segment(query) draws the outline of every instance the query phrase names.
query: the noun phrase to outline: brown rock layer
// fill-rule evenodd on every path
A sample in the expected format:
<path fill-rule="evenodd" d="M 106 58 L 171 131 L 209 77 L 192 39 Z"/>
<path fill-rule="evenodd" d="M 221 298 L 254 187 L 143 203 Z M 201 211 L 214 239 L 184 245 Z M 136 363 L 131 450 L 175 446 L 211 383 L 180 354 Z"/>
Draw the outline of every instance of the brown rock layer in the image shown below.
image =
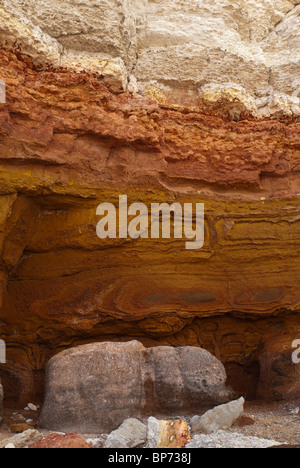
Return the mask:
<path fill-rule="evenodd" d="M 207 114 L 200 108 L 168 107 L 140 95 L 113 94 L 101 84 L 101 77 L 62 70 L 35 70 L 26 59 L 1 49 L 1 77 L 7 84 L 7 104 L 0 104 L 0 304 L 0 337 L 7 342 L 8 364 L 0 366 L 0 375 L 9 399 L 23 403 L 41 394 L 45 366 L 51 356 L 70 346 L 97 341 L 138 339 L 146 345 L 190 345 L 203 347 L 216 355 L 226 365 L 230 382 L 242 393 L 255 398 L 258 382 L 260 397 L 283 398 L 299 378 L 300 368 L 290 362 L 278 372 L 264 356 L 274 352 L 287 358 L 292 354 L 292 341 L 300 338 L 299 308 L 300 234 L 300 122 L 296 119 L 256 119 L 242 117 L 238 122 Z M 186 251 L 182 240 L 118 240 L 100 241 L 96 235 L 96 206 L 103 202 L 116 203 L 120 194 L 127 194 L 129 204 L 140 200 L 149 206 L 153 202 L 205 202 L 206 238 L 204 248 L 198 251 Z M 270 389 L 267 376 L 269 372 L 275 372 L 276 381 Z M 264 370 L 264 376 L 260 376 L 260 364 Z"/>

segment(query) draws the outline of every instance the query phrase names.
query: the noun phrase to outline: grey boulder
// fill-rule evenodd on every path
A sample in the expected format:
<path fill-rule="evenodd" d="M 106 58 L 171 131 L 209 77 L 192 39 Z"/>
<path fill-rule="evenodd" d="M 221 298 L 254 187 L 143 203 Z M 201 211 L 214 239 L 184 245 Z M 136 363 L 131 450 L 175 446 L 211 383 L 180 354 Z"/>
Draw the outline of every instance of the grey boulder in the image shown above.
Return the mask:
<path fill-rule="evenodd" d="M 62 432 L 78 432 L 88 434 L 110 432 L 119 427 L 125 419 L 134 418 L 142 420 L 150 416 L 168 415 L 169 417 L 176 416 L 178 412 L 190 414 L 203 406 L 211 406 L 230 401 L 229 392 L 226 387 L 226 373 L 223 364 L 208 352 L 200 348 L 192 347 L 182 347 L 178 348 L 166 347 L 146 348 L 137 341 L 122 343 L 106 342 L 81 346 L 67 350 L 53 357 L 48 364 L 46 374 L 46 394 L 39 425 L 46 429 Z"/>

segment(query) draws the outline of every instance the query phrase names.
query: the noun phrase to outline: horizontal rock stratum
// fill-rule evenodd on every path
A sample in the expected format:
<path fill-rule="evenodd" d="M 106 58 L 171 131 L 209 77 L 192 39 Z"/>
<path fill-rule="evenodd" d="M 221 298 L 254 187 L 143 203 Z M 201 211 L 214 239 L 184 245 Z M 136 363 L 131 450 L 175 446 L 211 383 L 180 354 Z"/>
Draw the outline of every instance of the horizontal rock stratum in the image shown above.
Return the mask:
<path fill-rule="evenodd" d="M 47 369 L 45 401 L 40 420 L 40 426 L 48 430 L 96 434 L 115 430 L 128 418 L 145 418 L 154 414 L 161 415 L 184 413 L 206 406 L 228 401 L 231 395 L 226 386 L 226 372 L 221 362 L 205 350 L 193 347 L 182 347 L 178 348 L 168 347 L 144 348 L 142 344 L 136 341 L 125 343 L 104 343 L 81 346 L 58 354 L 49 361 Z"/>
<path fill-rule="evenodd" d="M 298 88 L 299 52 L 299 4 L 288 0 L 260 1 L 149 1 L 145 0 L 74 2 L 0 0 L 0 79 L 6 83 L 6 103 L 0 105 L 0 336 L 7 344 L 7 365 L 0 365 L 0 375 L 6 398 L 21 405 L 43 396 L 44 370 L 49 359 L 63 349 L 92 342 L 139 339 L 146 347 L 162 345 L 203 347 L 216 356 L 226 366 L 229 382 L 239 393 L 251 398 L 292 399 L 299 393 L 300 367 L 292 363 L 293 341 L 300 338 L 300 205 L 300 130 Z M 96 237 L 96 208 L 100 202 L 116 203 L 120 195 L 127 194 L 129 203 L 205 203 L 205 245 L 200 251 L 186 251 L 182 240 L 121 239 L 104 242 Z"/>

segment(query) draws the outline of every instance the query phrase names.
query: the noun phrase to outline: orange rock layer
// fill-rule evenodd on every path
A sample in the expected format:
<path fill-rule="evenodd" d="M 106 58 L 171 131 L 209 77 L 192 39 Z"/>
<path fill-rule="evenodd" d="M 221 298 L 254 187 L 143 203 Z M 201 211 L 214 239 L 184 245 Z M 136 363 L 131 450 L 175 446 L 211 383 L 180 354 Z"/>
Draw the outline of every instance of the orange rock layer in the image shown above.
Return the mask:
<path fill-rule="evenodd" d="M 101 77 L 58 70 L 36 70 L 23 58 L 3 50 L 0 53 L 1 77 L 7 84 L 7 104 L 0 104 L 0 336 L 7 343 L 8 363 L 0 367 L 0 376 L 6 389 L 7 399 L 21 404 L 42 395 L 45 364 L 52 355 L 68 347 L 93 341 L 138 339 L 148 346 L 163 344 L 201 346 L 212 352 L 226 365 L 230 384 L 240 393 L 252 398 L 258 397 L 272 399 L 296 398 L 300 389 L 300 367 L 291 362 L 292 342 L 300 337 L 300 206 L 300 122 L 296 120 L 258 120 L 244 117 L 238 122 L 207 114 L 200 108 L 162 106 L 144 96 L 125 94 L 114 95 L 101 84 Z M 96 206 L 103 202 L 116 203 L 120 194 L 127 194 L 129 203 L 141 201 L 149 206 L 153 202 L 200 202 L 205 204 L 206 244 L 202 250 L 186 251 L 182 240 L 116 240 L 102 241 L 96 237 Z"/>

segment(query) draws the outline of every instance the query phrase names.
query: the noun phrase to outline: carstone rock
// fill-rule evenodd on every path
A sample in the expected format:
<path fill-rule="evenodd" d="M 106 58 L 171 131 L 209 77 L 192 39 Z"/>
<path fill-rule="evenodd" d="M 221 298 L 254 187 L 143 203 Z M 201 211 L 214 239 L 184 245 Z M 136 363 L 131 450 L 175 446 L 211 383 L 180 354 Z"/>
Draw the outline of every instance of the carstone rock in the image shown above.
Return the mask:
<path fill-rule="evenodd" d="M 59 434 L 51 434 L 51 435 L 43 439 L 36 443 L 29 446 L 28 448 L 33 449 L 87 449 L 92 447 L 83 439 L 75 434 L 67 434 L 63 435 Z"/>
<path fill-rule="evenodd" d="M 31 444 L 38 441 L 42 438 L 42 434 L 39 432 L 35 430 L 31 429 L 32 430 L 27 430 L 24 432 L 20 434 L 15 435 L 9 438 L 0 441 L 0 448 L 5 448 L 8 444 L 13 444 L 15 448 L 23 448 L 31 443 Z"/>
<path fill-rule="evenodd" d="M 239 400 L 233 401 L 227 404 L 219 406 L 207 412 L 201 417 L 197 416 L 194 417 L 191 422 L 192 424 L 192 429 L 194 433 L 200 433 L 209 434 L 221 430 L 225 430 L 231 428 L 234 423 L 241 417 L 244 411 L 244 405 L 245 401 L 244 398 L 240 398 Z"/>
<path fill-rule="evenodd" d="M 140 446 L 146 442 L 147 428 L 145 424 L 134 418 L 125 420 L 121 426 L 115 431 L 110 434 L 107 439 L 105 443 L 103 448 L 135 448 Z"/>
<path fill-rule="evenodd" d="M 192 440 L 187 444 L 186 448 L 209 448 L 226 449 L 233 448 L 237 449 L 256 448 L 269 448 L 274 447 L 281 444 L 277 442 L 271 440 L 256 438 L 258 437 L 247 437 L 241 434 L 237 433 L 222 431 L 218 431 L 214 433 L 207 435 L 202 434 L 194 436 Z"/>
<path fill-rule="evenodd" d="M 147 433 L 147 448 L 154 448 L 161 449 L 166 448 L 170 449 L 175 448 L 184 448 L 191 439 L 188 426 L 186 422 L 182 420 L 172 421 L 158 420 L 152 417 L 148 418 Z"/>
<path fill-rule="evenodd" d="M 135 417 L 140 419 L 151 414 L 178 414 L 179 409 L 184 412 L 200 406 L 228 401 L 230 394 L 226 387 L 226 373 L 222 364 L 208 352 L 200 348 L 186 347 L 174 348 L 168 347 L 146 348 L 136 340 L 125 343 L 98 343 L 82 346 L 65 351 L 52 358 L 47 366 L 46 395 L 40 419 L 40 426 L 47 429 L 63 432 L 79 432 L 87 434 L 114 430 L 126 419 Z"/>

